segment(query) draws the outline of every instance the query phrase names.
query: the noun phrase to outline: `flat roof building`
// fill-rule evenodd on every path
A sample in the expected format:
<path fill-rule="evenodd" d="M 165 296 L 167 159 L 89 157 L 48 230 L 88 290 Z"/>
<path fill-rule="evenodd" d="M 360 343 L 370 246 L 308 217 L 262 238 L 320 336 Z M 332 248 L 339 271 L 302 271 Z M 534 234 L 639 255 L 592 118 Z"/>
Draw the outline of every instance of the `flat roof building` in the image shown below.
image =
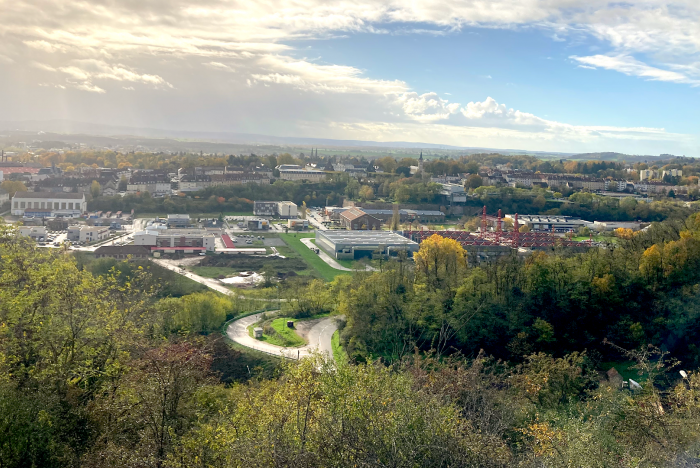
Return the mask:
<path fill-rule="evenodd" d="M 192 248 L 199 250 L 215 251 L 215 234 L 204 230 L 190 230 L 170 229 L 166 230 L 158 229 L 150 229 L 134 233 L 134 245 L 146 246 L 151 248 L 151 250 L 177 250 L 192 250 Z"/>
<path fill-rule="evenodd" d="M 80 193 L 75 193 L 33 192 L 16 192 L 12 199 L 11 214 L 17 216 L 23 216 L 26 210 L 30 209 L 51 211 L 54 216 L 73 217 L 78 217 L 83 213 L 87 211 L 87 206 L 84 194 Z"/>
<path fill-rule="evenodd" d="M 592 226 L 592 223 L 578 218 L 566 216 L 527 215 L 519 215 L 518 221 L 520 225 L 528 225 L 532 231 L 549 231 L 562 232 L 575 231 L 584 226 Z M 507 214 L 505 218 L 514 220 L 514 215 Z"/>
<path fill-rule="evenodd" d="M 304 180 L 312 182 L 319 182 L 326 176 L 326 172 L 315 170 L 293 169 L 280 169 L 280 178 L 284 180 Z"/>
<path fill-rule="evenodd" d="M 410 256 L 419 249 L 419 244 L 396 233 L 389 231 L 320 231 L 316 232 L 315 244 L 337 259 L 356 259 L 372 256 L 374 252 L 379 251 L 384 255 L 395 256 L 401 251 L 405 251 Z"/>
<path fill-rule="evenodd" d="M 190 224 L 190 218 L 189 214 L 168 214 L 166 223 L 169 228 L 187 228 Z"/>

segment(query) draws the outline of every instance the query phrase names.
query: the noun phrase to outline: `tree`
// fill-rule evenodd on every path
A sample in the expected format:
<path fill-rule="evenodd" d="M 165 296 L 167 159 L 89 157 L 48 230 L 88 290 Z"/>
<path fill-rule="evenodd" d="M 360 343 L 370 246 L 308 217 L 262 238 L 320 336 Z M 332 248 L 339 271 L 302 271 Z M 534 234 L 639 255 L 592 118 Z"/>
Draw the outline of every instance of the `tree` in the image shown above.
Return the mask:
<path fill-rule="evenodd" d="M 188 331 L 192 333 L 204 333 L 204 334 L 218 330 L 226 319 L 227 313 L 231 307 L 230 300 L 218 293 L 209 291 L 205 292 L 190 294 L 179 299 L 179 307 L 173 318 L 176 329 Z"/>
<path fill-rule="evenodd" d="M 479 187 L 483 185 L 483 180 L 480 176 L 476 174 L 473 174 L 468 177 L 466 184 L 466 187 L 474 189 Z"/>
<path fill-rule="evenodd" d="M 368 185 L 364 185 L 360 188 L 359 193 L 359 197 L 362 201 L 366 201 L 374 199 L 374 191 L 372 187 Z"/>
<path fill-rule="evenodd" d="M 400 218 L 399 205 L 398 204 L 394 204 L 390 229 L 393 231 L 398 231 L 399 229 L 400 222 Z"/>
<path fill-rule="evenodd" d="M 19 181 L 15 181 L 5 180 L 0 184 L 0 188 L 4 190 L 9 193 L 10 197 L 14 196 L 16 192 L 26 192 L 27 189 L 23 182 Z"/>
<path fill-rule="evenodd" d="M 119 182 L 118 186 L 118 190 L 121 192 L 125 192 L 127 190 L 128 186 L 128 182 L 126 178 L 124 177 L 122 177 Z"/>
<path fill-rule="evenodd" d="M 91 186 L 90 191 L 91 195 L 93 198 L 97 198 L 101 195 L 102 191 L 102 189 L 101 185 L 97 180 L 93 180 Z"/>
<path fill-rule="evenodd" d="M 458 283 L 466 269 L 466 254 L 460 243 L 453 239 L 444 238 L 434 233 L 434 235 L 423 241 L 420 245 L 419 251 L 414 254 L 414 258 L 416 266 L 417 272 L 423 275 L 427 284 L 434 289 L 438 289 Z"/>
<path fill-rule="evenodd" d="M 520 229 L 518 229 L 520 233 L 527 233 L 531 231 L 531 229 L 529 225 L 527 224 L 523 224 L 523 225 L 518 228 Z"/>
<path fill-rule="evenodd" d="M 669 198 L 675 198 L 675 194 L 674 190 L 669 190 L 668 195 Z"/>
<path fill-rule="evenodd" d="M 404 177 L 410 177 L 411 173 L 410 171 L 410 167 L 406 166 L 400 166 L 395 169 L 395 173 Z"/>

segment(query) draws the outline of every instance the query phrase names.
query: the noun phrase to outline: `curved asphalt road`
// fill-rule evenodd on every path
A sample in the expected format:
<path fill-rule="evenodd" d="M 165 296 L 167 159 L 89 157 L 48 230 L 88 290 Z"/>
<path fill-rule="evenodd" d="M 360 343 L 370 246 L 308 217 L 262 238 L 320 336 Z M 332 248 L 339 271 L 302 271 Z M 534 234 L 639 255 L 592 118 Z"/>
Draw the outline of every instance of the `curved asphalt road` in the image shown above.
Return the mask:
<path fill-rule="evenodd" d="M 305 346 L 297 348 L 287 348 L 274 345 L 251 338 L 248 332 L 248 327 L 258 321 L 259 321 L 262 314 L 255 314 L 235 321 L 230 323 L 226 331 L 228 337 L 233 341 L 247 347 L 274 355 L 286 357 L 292 359 L 298 359 L 310 356 L 314 352 L 318 351 L 333 359 L 331 340 L 334 333 L 338 328 L 334 318 L 327 318 L 320 321 L 309 330 L 309 344 Z"/>

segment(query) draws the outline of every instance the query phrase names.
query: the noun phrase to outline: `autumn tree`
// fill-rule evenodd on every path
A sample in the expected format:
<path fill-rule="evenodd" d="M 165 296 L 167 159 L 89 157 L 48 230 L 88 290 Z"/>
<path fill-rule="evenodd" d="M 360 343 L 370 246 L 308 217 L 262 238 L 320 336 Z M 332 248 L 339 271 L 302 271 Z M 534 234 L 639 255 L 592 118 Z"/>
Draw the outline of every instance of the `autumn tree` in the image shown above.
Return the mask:
<path fill-rule="evenodd" d="M 452 285 L 461 279 L 466 267 L 466 253 L 458 241 L 452 239 L 444 238 L 436 234 L 421 242 L 419 251 L 414 254 L 414 258 L 417 271 L 425 280 L 429 287 L 436 289 Z"/>

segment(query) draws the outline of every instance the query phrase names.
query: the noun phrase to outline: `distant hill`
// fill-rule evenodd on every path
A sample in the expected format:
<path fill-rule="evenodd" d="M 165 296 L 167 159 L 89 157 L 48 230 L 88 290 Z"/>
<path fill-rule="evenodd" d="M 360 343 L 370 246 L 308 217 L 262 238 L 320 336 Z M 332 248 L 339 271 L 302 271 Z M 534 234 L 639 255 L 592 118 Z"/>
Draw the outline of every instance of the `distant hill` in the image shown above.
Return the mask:
<path fill-rule="evenodd" d="M 650 155 L 631 155 L 614 152 L 599 152 L 595 153 L 588 153 L 576 154 L 566 159 L 581 160 L 590 160 L 613 161 L 622 162 L 620 161 L 633 162 L 648 162 L 652 161 L 657 162 L 682 157 L 669 154 L 663 154 L 658 156 Z"/>
<path fill-rule="evenodd" d="M 288 136 L 275 136 L 245 133 L 188 131 L 116 126 L 67 120 L 46 120 L 44 121 L 0 121 L 0 138 L 26 133 L 33 133 L 39 135 L 41 140 L 50 137 L 70 143 L 79 142 L 93 144 L 135 144 L 166 149 L 199 150 L 212 150 L 215 146 L 220 151 L 254 148 L 258 146 L 300 148 L 308 147 L 345 148 L 389 150 L 393 148 L 416 151 L 428 149 L 440 151 L 466 153 L 491 153 L 532 155 L 541 158 L 557 159 L 570 157 L 572 153 L 534 151 L 515 149 L 452 146 L 450 145 L 403 141 L 385 142 Z M 37 139 L 28 134 L 24 138 L 30 141 Z"/>

